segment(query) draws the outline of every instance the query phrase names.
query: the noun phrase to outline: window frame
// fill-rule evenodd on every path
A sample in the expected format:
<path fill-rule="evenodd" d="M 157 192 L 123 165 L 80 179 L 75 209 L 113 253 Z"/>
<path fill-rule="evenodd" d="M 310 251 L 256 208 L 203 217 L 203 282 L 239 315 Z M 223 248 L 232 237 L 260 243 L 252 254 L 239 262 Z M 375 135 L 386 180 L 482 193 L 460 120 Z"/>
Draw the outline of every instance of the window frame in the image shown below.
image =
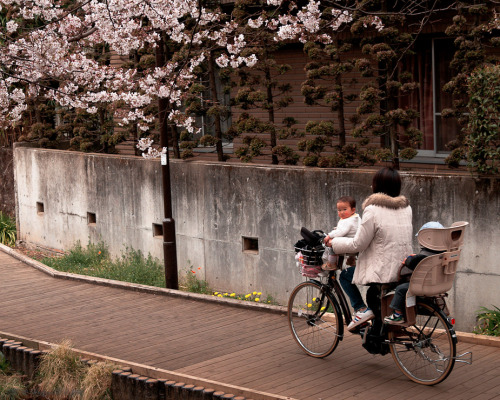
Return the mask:
<path fill-rule="evenodd" d="M 433 133 L 432 131 L 433 139 L 433 150 L 418 149 L 416 158 L 411 161 L 415 162 L 422 161 L 438 161 L 440 164 L 444 163 L 444 159 L 450 155 L 451 151 L 438 151 L 438 140 L 437 136 L 438 132 L 438 117 L 441 116 L 441 112 L 437 110 L 436 103 L 437 105 L 437 90 L 436 51 L 436 40 L 440 40 L 451 39 L 447 37 L 436 37 L 430 38 L 431 44 L 431 68 L 432 78 L 431 76 L 432 84 L 432 105 Z"/>

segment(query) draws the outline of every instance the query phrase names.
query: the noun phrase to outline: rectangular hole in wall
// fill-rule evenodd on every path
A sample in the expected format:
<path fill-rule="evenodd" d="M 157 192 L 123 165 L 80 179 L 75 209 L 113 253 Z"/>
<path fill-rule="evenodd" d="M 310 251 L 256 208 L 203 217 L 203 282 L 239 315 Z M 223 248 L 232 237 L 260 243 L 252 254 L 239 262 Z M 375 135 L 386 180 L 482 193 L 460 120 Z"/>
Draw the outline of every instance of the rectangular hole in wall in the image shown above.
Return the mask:
<path fill-rule="evenodd" d="M 44 204 L 41 202 L 36 202 L 37 215 L 38 214 L 43 214 L 44 212 Z"/>
<path fill-rule="evenodd" d="M 258 254 L 259 247 L 258 246 L 258 238 L 244 237 L 243 238 L 243 252 L 246 253 Z"/>
<path fill-rule="evenodd" d="M 162 237 L 163 235 L 163 228 L 162 224 L 158 224 L 154 223 L 152 225 L 153 232 L 153 236 L 156 237 Z"/>
<path fill-rule="evenodd" d="M 87 212 L 87 221 L 88 225 L 95 225 L 96 223 L 96 215 L 95 213 Z"/>

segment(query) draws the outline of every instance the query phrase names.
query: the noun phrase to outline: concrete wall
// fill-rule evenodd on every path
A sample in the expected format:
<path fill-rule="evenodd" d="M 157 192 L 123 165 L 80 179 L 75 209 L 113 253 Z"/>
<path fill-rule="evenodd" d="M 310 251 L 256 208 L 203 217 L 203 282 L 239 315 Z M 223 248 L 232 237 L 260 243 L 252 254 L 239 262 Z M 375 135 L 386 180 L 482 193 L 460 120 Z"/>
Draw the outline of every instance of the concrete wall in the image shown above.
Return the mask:
<path fill-rule="evenodd" d="M 176 224 L 178 263 L 180 274 L 194 266 L 213 288 L 244 293 L 256 290 L 285 302 L 290 291 L 302 278 L 295 267 L 293 247 L 302 226 L 329 231 L 336 224 L 335 199 L 343 195 L 354 195 L 360 204 L 372 192 L 370 187 L 373 170 L 342 170 L 195 162 L 171 161 L 173 211 Z M 17 215 L 19 238 L 29 243 L 60 249 L 69 249 L 78 239 L 82 242 L 104 240 L 114 254 L 120 254 L 127 246 L 162 259 L 162 238 L 153 237 L 153 223 L 161 224 L 163 216 L 160 163 L 139 158 L 77 153 L 53 150 L 16 148 L 14 152 L 16 184 Z M 438 220 L 445 225 L 462 220 L 470 222 L 454 289 L 450 294 L 450 302 L 459 330 L 470 331 L 475 323 L 475 311 L 481 306 L 500 306 L 500 270 L 496 245 L 500 232 L 500 181 L 494 178 L 477 180 L 469 176 L 455 175 L 411 174 L 403 172 L 403 192 L 410 200 L 413 208 L 415 232 L 425 221 Z M 258 239 L 258 252 L 244 250 L 244 238 Z M 96 223 L 88 225 L 88 212 L 96 214 Z M 44 213 L 37 212 L 37 203 L 43 203 Z"/>

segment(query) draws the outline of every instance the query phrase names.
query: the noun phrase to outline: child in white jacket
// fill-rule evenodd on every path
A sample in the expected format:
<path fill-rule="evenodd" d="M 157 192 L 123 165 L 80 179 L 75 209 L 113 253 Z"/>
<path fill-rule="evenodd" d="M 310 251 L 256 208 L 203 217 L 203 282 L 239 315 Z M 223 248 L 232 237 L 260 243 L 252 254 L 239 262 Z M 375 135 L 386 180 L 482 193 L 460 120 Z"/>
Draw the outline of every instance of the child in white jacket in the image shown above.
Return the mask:
<path fill-rule="evenodd" d="M 337 225 L 324 239 L 326 245 L 329 246 L 332 239 L 336 237 L 354 237 L 357 231 L 360 219 L 358 214 L 356 212 L 356 202 L 354 198 L 350 196 L 343 196 L 337 200 L 337 212 L 340 219 Z"/>
<path fill-rule="evenodd" d="M 337 200 L 337 212 L 340 219 L 336 227 L 325 237 L 324 242 L 327 247 L 327 250 L 331 250 L 331 239 L 338 237 L 354 237 L 358 228 L 360 220 L 359 216 L 356 212 L 356 202 L 354 198 L 350 196 L 343 196 Z M 347 265 L 351 266 L 355 265 L 355 256 L 352 255 L 347 258 Z M 335 269 L 329 266 L 327 261 L 327 266 L 323 269 Z"/>

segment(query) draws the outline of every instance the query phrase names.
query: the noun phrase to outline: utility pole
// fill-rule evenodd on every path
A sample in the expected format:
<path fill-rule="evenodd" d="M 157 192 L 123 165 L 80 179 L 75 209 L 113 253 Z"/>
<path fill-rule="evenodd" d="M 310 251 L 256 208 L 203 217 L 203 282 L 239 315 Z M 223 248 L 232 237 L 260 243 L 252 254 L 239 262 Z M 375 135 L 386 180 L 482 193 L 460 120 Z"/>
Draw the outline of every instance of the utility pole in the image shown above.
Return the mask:
<path fill-rule="evenodd" d="M 160 130 L 160 147 L 162 150 L 161 158 L 162 186 L 164 206 L 164 218 L 162 223 L 163 233 L 163 245 L 165 274 L 166 288 L 174 289 L 178 289 L 178 280 L 177 261 L 176 246 L 175 223 L 172 214 L 171 187 L 169 162 L 168 145 L 169 140 L 167 118 L 168 100 L 164 98 L 159 98 L 158 103 Z M 156 51 L 156 67 L 162 67 L 165 65 L 165 58 L 164 39 L 162 34 L 161 38 L 157 44 Z"/>

